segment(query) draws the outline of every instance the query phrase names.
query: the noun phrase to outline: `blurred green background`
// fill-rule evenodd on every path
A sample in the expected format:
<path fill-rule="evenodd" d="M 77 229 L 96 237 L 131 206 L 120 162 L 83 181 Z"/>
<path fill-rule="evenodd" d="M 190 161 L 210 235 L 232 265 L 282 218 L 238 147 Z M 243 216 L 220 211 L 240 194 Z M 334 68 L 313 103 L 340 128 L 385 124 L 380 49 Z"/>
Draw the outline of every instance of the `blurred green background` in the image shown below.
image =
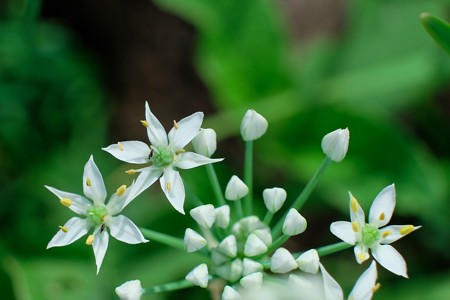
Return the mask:
<path fill-rule="evenodd" d="M 127 245 L 112 239 L 100 273 L 96 276 L 92 250 L 81 240 L 68 247 L 45 249 L 48 242 L 64 222 L 72 216 L 43 185 L 49 185 L 65 191 L 80 193 L 83 166 L 92 153 L 104 177 L 109 193 L 133 180 L 123 172 L 129 168 L 100 149 L 121 140 L 147 140 L 139 120 L 144 119 L 144 101 L 148 100 L 154 112 L 168 129 L 173 121 L 198 110 L 206 112 L 204 126 L 216 129 L 220 142 L 216 157 L 225 157 L 226 161 L 216 166 L 223 187 L 232 174 L 242 175 L 243 146 L 238 136 L 240 119 L 248 108 L 254 108 L 268 119 L 270 126 L 266 135 L 255 143 L 255 197 L 260 201 L 262 189 L 279 185 L 288 191 L 288 202 L 295 198 L 322 160 L 320 142 L 323 135 L 337 128 L 350 127 L 351 137 L 348 155 L 342 163 L 332 165 L 302 212 L 309 222 L 307 232 L 286 244 L 292 251 L 300 251 L 338 241 L 327 229 L 332 221 L 348 219 L 348 190 L 356 196 L 367 212 L 378 191 L 394 181 L 397 191 L 397 208 L 391 223 L 423 225 L 422 229 L 394 244 L 408 262 L 410 280 L 399 278 L 380 268 L 379 277 L 382 287 L 374 299 L 446 299 L 450 299 L 450 188 L 450 57 L 432 41 L 420 25 L 419 14 L 425 11 L 450 20 L 448 0 L 307 0 L 249 1 L 169 0 L 57 1 L 19 0 L 0 3 L 0 233 L 0 281 L 3 299 L 116 299 L 114 288 L 127 280 L 138 279 L 147 287 L 183 278 L 198 262 L 197 258 L 152 242 L 144 245 Z M 157 187 L 152 187 L 123 212 L 140 226 L 182 237 L 192 220 L 173 211 Z M 355 264 L 352 250 L 348 250 L 322 261 L 347 292 L 367 265 Z M 204 200 L 213 197 L 203 168 L 182 171 L 187 185 Z M 199 288 L 175 293 L 147 296 L 142 299 L 207 299 L 207 292 Z"/>

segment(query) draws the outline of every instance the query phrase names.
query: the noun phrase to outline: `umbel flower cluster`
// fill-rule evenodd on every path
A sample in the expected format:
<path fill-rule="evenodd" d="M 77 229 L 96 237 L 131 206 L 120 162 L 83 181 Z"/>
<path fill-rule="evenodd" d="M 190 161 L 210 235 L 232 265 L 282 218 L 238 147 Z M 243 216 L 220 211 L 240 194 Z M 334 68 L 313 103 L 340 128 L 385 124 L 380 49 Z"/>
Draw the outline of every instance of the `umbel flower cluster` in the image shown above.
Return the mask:
<path fill-rule="evenodd" d="M 192 269 L 184 278 L 175 282 L 144 288 L 139 280 L 128 281 L 115 289 L 120 299 L 137 300 L 147 293 L 154 293 L 192 287 L 211 288 L 211 298 L 216 299 L 231 300 L 244 299 L 314 299 L 337 300 L 345 299 L 343 290 L 321 262 L 321 257 L 353 247 L 357 263 L 361 264 L 370 259 L 369 249 L 375 259 L 360 276 L 347 299 L 360 300 L 371 299 L 379 286 L 377 282 L 377 263 L 394 274 L 407 277 L 407 270 L 405 260 L 390 244 L 421 227 L 410 225 L 387 225 L 392 217 L 396 201 L 395 188 L 393 184 L 383 189 L 374 200 L 366 224 L 364 212 L 355 197 L 349 192 L 350 221 L 339 221 L 331 224 L 330 231 L 343 241 L 294 254 L 282 246 L 290 237 L 302 234 L 307 228 L 307 220 L 299 212 L 328 166 L 333 162 L 340 162 L 345 158 L 349 143 L 349 129 L 338 129 L 325 135 L 321 145 L 325 156 L 322 163 L 305 187 L 293 201 L 287 201 L 288 195 L 282 187 L 268 187 L 261 193 L 267 210 L 264 216 L 255 215 L 253 207 L 253 142 L 264 135 L 269 125 L 265 118 L 253 110 L 248 110 L 241 123 L 240 131 L 245 144 L 245 158 L 243 179 L 233 174 L 223 191 L 212 164 L 223 160 L 210 158 L 216 151 L 216 134 L 214 129 L 202 129 L 203 113 L 197 112 L 173 124 L 173 128 L 167 133 L 146 102 L 145 107 L 145 120 L 140 121 L 147 130 L 149 143 L 138 141 L 122 141 L 102 149 L 122 161 L 135 164 L 144 164 L 143 168 L 127 170 L 127 174 L 138 175 L 130 186 L 121 185 L 106 201 L 107 193 L 101 174 L 91 155 L 85 166 L 83 177 L 83 195 L 62 191 L 50 186 L 45 187 L 59 198 L 61 204 L 79 215 L 67 221 L 50 241 L 47 248 L 69 245 L 88 233 L 85 243 L 93 248 L 98 274 L 107 250 L 109 235 L 125 243 L 134 244 L 155 241 L 190 253 L 198 252 L 205 257 L 205 262 Z M 197 198 L 196 207 L 190 210 L 189 215 L 195 220 L 196 228 L 186 228 L 183 238 L 169 236 L 152 230 L 139 228 L 128 218 L 121 214 L 124 208 L 158 180 L 161 188 L 169 202 L 177 212 L 184 214 L 185 188 L 178 169 L 190 169 L 205 165 L 214 193 L 214 203 L 206 203 Z M 192 144 L 193 152 L 185 151 L 187 144 Z M 285 208 L 285 202 L 293 204 Z"/>

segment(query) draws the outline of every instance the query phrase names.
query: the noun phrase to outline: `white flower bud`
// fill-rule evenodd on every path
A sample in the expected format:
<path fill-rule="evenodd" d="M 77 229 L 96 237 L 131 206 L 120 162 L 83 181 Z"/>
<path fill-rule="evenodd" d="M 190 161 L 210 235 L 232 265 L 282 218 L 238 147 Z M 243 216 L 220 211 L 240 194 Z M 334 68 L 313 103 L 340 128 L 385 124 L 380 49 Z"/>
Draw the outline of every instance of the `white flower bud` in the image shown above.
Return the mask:
<path fill-rule="evenodd" d="M 243 268 L 242 275 L 245 276 L 249 275 L 250 274 L 263 271 L 264 268 L 263 265 L 255 261 L 248 258 L 244 258 L 243 261 Z"/>
<path fill-rule="evenodd" d="M 214 264 L 216 265 L 220 265 L 230 260 L 230 258 L 218 251 L 217 248 L 211 250 L 211 258 Z"/>
<path fill-rule="evenodd" d="M 227 285 L 224 289 L 222 295 L 222 300 L 241 300 L 242 298 L 240 294 L 234 289 L 231 287 Z"/>
<path fill-rule="evenodd" d="M 273 255 L 271 259 L 271 271 L 275 273 L 286 273 L 291 271 L 297 268 L 298 266 L 296 261 L 290 252 L 284 248 L 278 248 Z"/>
<path fill-rule="evenodd" d="M 201 249 L 206 246 L 207 242 L 202 236 L 195 231 L 189 228 L 187 228 L 185 232 L 184 241 L 186 251 L 190 253 L 193 252 L 197 251 Z"/>
<path fill-rule="evenodd" d="M 307 222 L 305 218 L 295 209 L 291 208 L 288 213 L 284 221 L 282 229 L 283 230 L 283 234 L 289 236 L 293 236 L 302 233 L 306 230 L 307 226 Z"/>
<path fill-rule="evenodd" d="M 265 189 L 263 192 L 263 196 L 264 202 L 267 208 L 271 213 L 275 213 L 276 212 L 281 208 L 285 201 L 287 197 L 287 194 L 285 190 L 281 188 L 275 187 L 270 189 Z"/>
<path fill-rule="evenodd" d="M 248 275 L 244 277 L 240 280 L 240 283 L 244 288 L 249 289 L 257 289 L 261 288 L 263 279 L 263 273 L 261 272 L 257 272 Z"/>
<path fill-rule="evenodd" d="M 228 236 L 220 242 L 217 248 L 220 252 L 232 258 L 236 257 L 237 253 L 237 241 L 235 236 L 234 235 L 230 235 Z"/>
<path fill-rule="evenodd" d="M 226 187 L 225 194 L 225 198 L 228 200 L 233 201 L 241 199 L 247 195 L 249 191 L 248 187 L 245 184 L 240 178 L 234 175 L 233 175 L 228 183 Z"/>
<path fill-rule="evenodd" d="M 348 128 L 344 129 L 338 129 L 325 135 L 322 140 L 321 146 L 324 153 L 332 160 L 336 162 L 342 161 L 346 155 L 348 149 L 349 141 L 350 135 L 349 137 L 349 132 Z"/>
<path fill-rule="evenodd" d="M 240 130 L 244 141 L 249 141 L 256 140 L 266 133 L 268 127 L 268 123 L 266 119 L 255 111 L 253 110 L 248 110 L 245 115 L 241 123 Z"/>
<path fill-rule="evenodd" d="M 133 281 L 128 281 L 116 288 L 115 291 L 121 300 L 140 300 L 142 295 L 144 291 L 139 280 L 131 280 Z"/>
<path fill-rule="evenodd" d="M 210 204 L 206 204 L 208 205 L 202 205 L 195 208 L 190 211 L 190 214 L 195 221 L 201 226 L 205 228 L 210 228 L 213 224 L 215 219 L 214 206 Z"/>
<path fill-rule="evenodd" d="M 196 136 L 192 141 L 192 144 L 195 152 L 202 155 L 207 157 L 211 157 L 213 155 L 217 148 L 216 136 L 216 132 L 212 129 L 208 128 L 206 129 L 200 129 L 199 133 Z"/>
<path fill-rule="evenodd" d="M 215 223 L 217 227 L 223 228 L 227 228 L 230 222 L 230 208 L 228 205 L 224 205 L 215 209 Z"/>
<path fill-rule="evenodd" d="M 186 275 L 185 279 L 189 281 L 195 285 L 205 288 L 207 287 L 209 278 L 208 277 L 208 270 L 207 265 L 203 263 L 195 268 L 190 272 Z"/>
<path fill-rule="evenodd" d="M 303 253 L 298 257 L 296 261 L 299 268 L 301 270 L 305 272 L 316 274 L 317 273 L 319 269 L 320 259 L 318 254 L 316 250 L 314 248 Z"/>
<path fill-rule="evenodd" d="M 234 282 L 238 280 L 242 277 L 242 260 L 240 259 L 236 259 L 232 261 L 218 267 L 216 271 L 219 276 L 226 280 L 231 281 L 229 282 Z"/>
<path fill-rule="evenodd" d="M 272 237 L 271 232 L 269 228 L 261 228 L 263 229 L 258 229 L 253 231 L 253 235 L 254 233 L 258 238 L 262 240 L 267 247 L 269 247 L 272 243 Z"/>
<path fill-rule="evenodd" d="M 268 249 L 267 245 L 255 234 L 253 233 L 248 236 L 244 248 L 244 255 L 250 257 L 265 253 Z"/>

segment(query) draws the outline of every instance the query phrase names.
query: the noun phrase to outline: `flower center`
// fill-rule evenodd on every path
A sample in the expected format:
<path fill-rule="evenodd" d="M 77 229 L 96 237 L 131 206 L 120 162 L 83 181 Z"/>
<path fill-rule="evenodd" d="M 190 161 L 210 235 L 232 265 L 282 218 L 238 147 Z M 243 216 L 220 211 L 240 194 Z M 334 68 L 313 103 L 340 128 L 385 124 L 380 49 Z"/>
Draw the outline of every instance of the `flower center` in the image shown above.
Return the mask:
<path fill-rule="evenodd" d="M 375 243 L 377 243 L 380 238 L 381 235 L 379 231 L 375 226 L 368 224 L 367 224 L 362 228 L 361 235 L 362 243 L 368 247 L 372 247 Z"/>
<path fill-rule="evenodd" d="M 171 164 L 174 160 L 175 155 L 172 150 L 166 147 L 167 146 L 161 146 L 161 145 L 156 147 L 152 147 L 153 153 L 151 159 L 152 162 L 154 166 L 159 167 L 165 167 Z"/>
<path fill-rule="evenodd" d="M 106 215 L 108 214 L 106 207 L 102 206 L 98 206 L 96 207 L 92 207 L 89 209 L 88 210 L 87 214 L 88 218 L 92 223 L 94 226 L 98 226 L 104 223 Z"/>

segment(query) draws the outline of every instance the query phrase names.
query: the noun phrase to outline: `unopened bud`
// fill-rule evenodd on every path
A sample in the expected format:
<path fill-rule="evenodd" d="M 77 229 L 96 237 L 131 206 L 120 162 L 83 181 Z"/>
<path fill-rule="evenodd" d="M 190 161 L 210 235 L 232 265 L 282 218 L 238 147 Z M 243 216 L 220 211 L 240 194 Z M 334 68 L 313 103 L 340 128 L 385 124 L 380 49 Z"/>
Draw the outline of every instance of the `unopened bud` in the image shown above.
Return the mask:
<path fill-rule="evenodd" d="M 305 272 L 316 274 L 317 273 L 319 269 L 320 259 L 318 254 L 316 250 L 314 248 L 303 253 L 298 257 L 296 261 L 298 265 L 299 269 Z"/>
<path fill-rule="evenodd" d="M 217 227 L 223 228 L 227 228 L 230 222 L 230 208 L 228 205 L 224 205 L 217 208 L 215 208 L 215 223 Z"/>
<path fill-rule="evenodd" d="M 241 123 L 240 129 L 242 137 L 244 141 L 249 141 L 256 140 L 266 133 L 268 127 L 268 123 L 266 119 L 255 111 L 253 110 L 248 110 L 245 115 Z"/>
<path fill-rule="evenodd" d="M 235 175 L 233 175 L 228 183 L 226 187 L 225 194 L 225 198 L 228 200 L 233 201 L 241 199 L 247 195 L 249 191 L 248 187 L 245 184 L 240 178 Z"/>
<path fill-rule="evenodd" d="M 208 284 L 208 270 L 207 265 L 203 263 L 192 270 L 191 272 L 186 275 L 185 279 L 189 281 L 195 285 L 199 286 L 203 288 L 206 288 Z"/>
<path fill-rule="evenodd" d="M 199 133 L 196 136 L 192 141 L 192 144 L 195 151 L 197 153 L 207 157 L 211 157 L 213 155 L 217 148 L 216 136 L 216 132 L 212 129 L 208 128 L 206 129 L 200 129 Z"/>
<path fill-rule="evenodd" d="M 185 232 L 184 241 L 186 251 L 190 253 L 193 252 L 197 251 L 201 249 L 206 246 L 207 242 L 202 236 L 193 230 L 189 228 L 187 228 Z"/>
<path fill-rule="evenodd" d="M 306 230 L 307 226 L 307 222 L 305 218 L 295 209 L 291 208 L 288 213 L 284 221 L 282 229 L 283 230 L 283 234 L 289 236 L 293 236 L 302 233 Z"/>
<path fill-rule="evenodd" d="M 253 233 L 248 236 L 244 248 L 244 255 L 250 257 L 265 253 L 268 249 L 267 245 L 255 234 Z"/>
<path fill-rule="evenodd" d="M 284 248 L 278 248 L 273 255 L 271 259 L 271 271 L 275 273 L 286 273 L 291 271 L 297 268 L 298 266 L 296 261 L 290 252 Z"/>
<path fill-rule="evenodd" d="M 281 188 L 276 187 L 269 189 L 265 189 L 263 192 L 263 196 L 264 202 L 267 208 L 271 213 L 275 213 L 276 212 L 281 208 L 284 203 L 286 199 L 287 195 L 286 191 Z"/>
<path fill-rule="evenodd" d="M 139 280 L 131 280 L 133 281 L 128 281 L 116 288 L 115 291 L 121 300 L 139 300 L 144 291 Z"/>
<path fill-rule="evenodd" d="M 263 273 L 261 272 L 256 272 L 243 277 L 240 281 L 240 283 L 244 288 L 249 289 L 257 289 L 261 288 L 263 279 Z"/>
<path fill-rule="evenodd" d="M 214 206 L 210 204 L 206 204 L 208 205 L 202 205 L 195 208 L 190 211 L 190 214 L 195 221 L 201 226 L 205 228 L 210 228 L 213 224 L 215 219 Z"/>
<path fill-rule="evenodd" d="M 342 161 L 346 155 L 348 149 L 349 141 L 349 132 L 348 128 L 344 129 L 338 129 L 325 135 L 322 140 L 321 146 L 324 153 L 332 160 L 336 162 Z"/>

